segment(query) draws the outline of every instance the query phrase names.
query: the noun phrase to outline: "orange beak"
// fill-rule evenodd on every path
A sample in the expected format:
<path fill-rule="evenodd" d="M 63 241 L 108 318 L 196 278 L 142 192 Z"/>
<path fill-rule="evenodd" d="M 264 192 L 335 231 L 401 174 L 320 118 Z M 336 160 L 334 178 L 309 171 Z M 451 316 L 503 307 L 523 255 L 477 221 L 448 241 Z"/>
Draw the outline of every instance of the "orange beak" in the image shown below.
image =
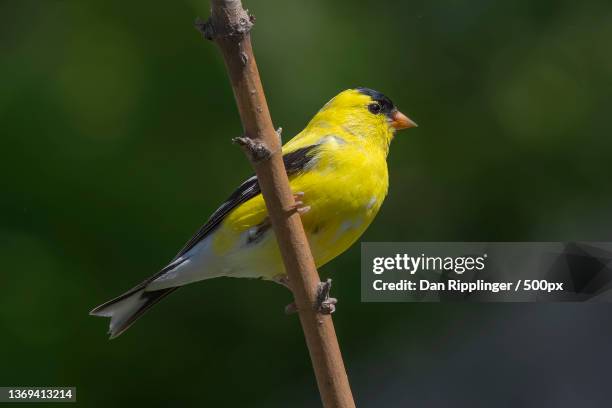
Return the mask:
<path fill-rule="evenodd" d="M 418 125 L 398 110 L 393 111 L 390 116 L 391 121 L 390 125 L 397 130 L 405 129 L 410 128 L 417 127 Z"/>

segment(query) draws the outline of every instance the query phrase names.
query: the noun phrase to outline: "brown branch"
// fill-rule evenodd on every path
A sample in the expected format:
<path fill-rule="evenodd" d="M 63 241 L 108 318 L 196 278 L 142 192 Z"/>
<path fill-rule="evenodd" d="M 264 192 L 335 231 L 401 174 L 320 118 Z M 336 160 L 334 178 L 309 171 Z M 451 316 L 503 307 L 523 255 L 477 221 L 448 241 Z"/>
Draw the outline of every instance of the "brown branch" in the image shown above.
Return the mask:
<path fill-rule="evenodd" d="M 274 130 L 251 45 L 250 33 L 254 20 L 243 8 L 240 0 L 211 0 L 212 10 L 208 23 L 195 23 L 205 37 L 214 41 L 221 50 L 229 75 L 244 129 L 244 137 L 236 140 L 245 150 L 256 172 L 290 282 L 324 406 L 328 408 L 335 407 L 355 407 L 331 316 L 319 314 L 315 309 L 320 281 L 299 214 L 293 210 L 295 203 L 282 159 L 281 146 L 278 135 Z"/>

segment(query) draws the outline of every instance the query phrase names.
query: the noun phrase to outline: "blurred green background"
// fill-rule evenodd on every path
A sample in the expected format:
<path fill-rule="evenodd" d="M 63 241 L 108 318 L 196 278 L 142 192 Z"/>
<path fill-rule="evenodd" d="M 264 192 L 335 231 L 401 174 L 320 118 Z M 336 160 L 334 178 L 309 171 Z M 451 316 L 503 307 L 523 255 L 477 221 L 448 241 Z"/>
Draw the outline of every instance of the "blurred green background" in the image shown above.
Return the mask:
<path fill-rule="evenodd" d="M 208 16 L 208 1 L 143 2 L 58 0 L 0 2 L 0 147 L 1 151 L 0 248 L 0 385 L 78 386 L 79 406 L 240 406 L 267 407 L 318 406 L 318 394 L 298 320 L 281 313 L 291 295 L 280 286 L 256 281 L 221 279 L 193 285 L 168 298 L 116 341 L 106 340 L 107 320 L 87 316 L 89 309 L 137 283 L 163 266 L 210 214 L 251 171 L 241 151 L 229 142 L 242 131 L 220 52 L 193 29 L 194 18 Z M 390 196 L 363 241 L 489 241 L 612 240 L 611 206 L 612 4 L 608 1 L 322 1 L 247 0 L 244 4 L 258 17 L 252 41 L 275 125 L 284 127 L 284 140 L 297 133 L 326 101 L 343 89 L 364 85 L 386 94 L 421 127 L 397 135 L 390 152 Z M 511 406 L 558 406 L 588 394 L 594 402 L 595 367 L 609 366 L 610 311 L 608 306 L 456 304 L 361 304 L 359 289 L 359 245 L 320 270 L 334 276 L 334 295 L 340 299 L 335 322 L 357 402 L 362 406 L 479 406 L 488 396 L 502 395 Z M 524 400 L 528 373 L 546 383 Z M 562 376 L 551 382 L 551 372 L 579 370 L 570 364 L 583 364 L 580 377 Z M 564 360 L 574 352 L 581 358 Z"/>

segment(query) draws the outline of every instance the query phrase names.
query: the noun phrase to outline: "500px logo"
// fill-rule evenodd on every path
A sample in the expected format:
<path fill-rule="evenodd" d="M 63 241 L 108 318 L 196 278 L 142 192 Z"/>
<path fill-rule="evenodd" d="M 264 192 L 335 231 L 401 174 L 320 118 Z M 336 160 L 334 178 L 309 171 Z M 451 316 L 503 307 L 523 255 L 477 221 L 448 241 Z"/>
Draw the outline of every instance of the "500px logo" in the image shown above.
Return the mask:
<path fill-rule="evenodd" d="M 473 270 L 480 271 L 485 268 L 486 253 L 481 256 L 462 256 L 454 257 L 426 256 L 422 254 L 419 256 L 415 257 L 405 254 L 397 254 L 391 257 L 377 257 L 373 258 L 372 272 L 378 275 L 390 270 L 397 270 L 409 272 L 412 275 L 419 271 L 452 271 L 458 274 L 463 274 L 464 272 Z"/>

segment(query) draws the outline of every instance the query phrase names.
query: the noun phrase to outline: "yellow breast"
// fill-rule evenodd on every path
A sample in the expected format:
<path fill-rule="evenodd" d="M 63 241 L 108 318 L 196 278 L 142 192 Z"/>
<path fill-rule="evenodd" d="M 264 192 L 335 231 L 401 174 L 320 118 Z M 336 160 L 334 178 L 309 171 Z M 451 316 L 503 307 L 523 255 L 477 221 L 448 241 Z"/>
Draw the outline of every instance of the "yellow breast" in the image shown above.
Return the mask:
<path fill-rule="evenodd" d="M 384 156 L 355 145 L 335 141 L 333 146 L 329 146 L 321 155 L 317 162 L 308 172 L 292 180 L 291 184 L 294 191 L 304 191 L 304 204 L 312 208 L 301 216 L 317 266 L 323 265 L 349 248 L 363 233 L 375 217 L 386 195 L 388 187 L 388 177 L 386 161 Z"/>

